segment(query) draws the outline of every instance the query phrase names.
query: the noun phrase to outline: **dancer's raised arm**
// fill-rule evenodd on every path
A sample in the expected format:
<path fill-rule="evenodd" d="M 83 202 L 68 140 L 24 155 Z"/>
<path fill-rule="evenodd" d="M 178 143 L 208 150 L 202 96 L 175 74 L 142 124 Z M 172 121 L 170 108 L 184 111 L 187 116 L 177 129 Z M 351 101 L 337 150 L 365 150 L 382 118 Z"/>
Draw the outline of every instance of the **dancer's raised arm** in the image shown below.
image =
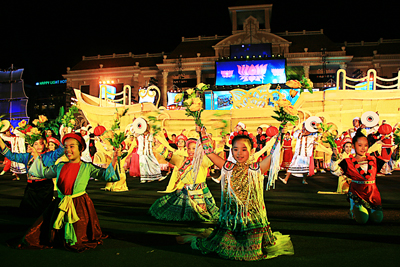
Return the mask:
<path fill-rule="evenodd" d="M 208 136 L 204 127 L 199 127 L 201 126 L 196 125 L 196 131 L 199 133 L 200 137 L 203 147 L 203 149 L 208 158 L 219 168 L 221 169 L 223 166 L 225 162 L 225 159 L 221 158 L 221 157 L 214 153 L 214 149 L 213 148 L 211 139 Z"/>

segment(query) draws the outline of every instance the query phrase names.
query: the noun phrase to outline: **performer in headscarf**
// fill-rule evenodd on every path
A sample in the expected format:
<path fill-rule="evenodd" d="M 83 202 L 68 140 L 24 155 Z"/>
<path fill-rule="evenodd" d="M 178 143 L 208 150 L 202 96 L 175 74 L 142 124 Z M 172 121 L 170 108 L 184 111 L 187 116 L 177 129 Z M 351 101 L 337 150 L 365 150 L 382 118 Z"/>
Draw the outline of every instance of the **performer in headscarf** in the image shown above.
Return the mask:
<path fill-rule="evenodd" d="M 208 169 L 213 164 L 208 157 L 204 156 L 201 147 L 196 147 L 197 139 L 188 139 L 186 143 L 187 149 L 187 157 L 168 149 L 168 144 L 165 139 L 158 138 L 162 144 L 156 149 L 165 159 L 175 165 L 173 172 L 166 191 L 163 191 L 168 194 L 157 200 L 151 207 L 149 211 L 151 215 L 160 220 L 179 221 L 213 221 L 218 219 L 219 213 L 213 197 L 207 185 L 206 180 Z M 195 155 L 195 150 L 198 153 Z"/>

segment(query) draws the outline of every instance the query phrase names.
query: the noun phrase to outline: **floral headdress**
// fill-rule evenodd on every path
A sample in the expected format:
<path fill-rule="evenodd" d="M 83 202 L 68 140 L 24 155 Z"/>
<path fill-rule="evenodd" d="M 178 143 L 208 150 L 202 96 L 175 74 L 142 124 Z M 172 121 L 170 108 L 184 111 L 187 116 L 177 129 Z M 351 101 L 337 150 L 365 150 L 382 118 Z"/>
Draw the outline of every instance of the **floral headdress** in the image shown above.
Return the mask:
<path fill-rule="evenodd" d="M 177 137 L 176 135 L 176 142 L 181 139 L 185 141 L 185 143 L 188 139 L 185 135 L 181 134 L 180 133 Z"/>
<path fill-rule="evenodd" d="M 192 139 L 188 139 L 186 143 L 186 147 L 190 146 L 189 145 L 189 144 L 194 143 L 196 144 L 197 142 L 197 140 L 195 139 L 190 138 Z"/>
<path fill-rule="evenodd" d="M 342 139 L 341 141 L 341 145 L 343 148 L 345 144 L 348 143 L 352 143 L 352 139 L 350 137 L 346 137 Z"/>
<path fill-rule="evenodd" d="M 248 133 L 247 131 L 241 131 L 235 132 L 230 136 L 229 144 L 232 144 L 233 139 L 237 136 L 245 136 L 249 138 L 252 142 L 252 148 L 256 148 L 257 146 L 257 142 L 256 137 L 254 137 L 252 133 Z"/>

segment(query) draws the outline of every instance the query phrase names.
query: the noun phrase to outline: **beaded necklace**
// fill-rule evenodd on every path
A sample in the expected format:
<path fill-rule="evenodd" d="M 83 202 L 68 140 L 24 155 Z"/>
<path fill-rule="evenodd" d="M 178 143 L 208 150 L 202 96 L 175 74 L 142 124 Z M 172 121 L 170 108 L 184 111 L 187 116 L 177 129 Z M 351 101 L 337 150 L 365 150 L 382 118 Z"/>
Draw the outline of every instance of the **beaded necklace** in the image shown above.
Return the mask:
<path fill-rule="evenodd" d="M 367 159 L 368 163 L 368 169 L 366 173 L 364 170 L 363 171 L 360 165 L 357 161 L 355 157 L 351 154 L 349 156 L 354 166 L 363 178 L 367 180 L 367 179 L 371 178 L 372 173 L 373 157 L 368 153 L 365 154 L 365 155 Z"/>

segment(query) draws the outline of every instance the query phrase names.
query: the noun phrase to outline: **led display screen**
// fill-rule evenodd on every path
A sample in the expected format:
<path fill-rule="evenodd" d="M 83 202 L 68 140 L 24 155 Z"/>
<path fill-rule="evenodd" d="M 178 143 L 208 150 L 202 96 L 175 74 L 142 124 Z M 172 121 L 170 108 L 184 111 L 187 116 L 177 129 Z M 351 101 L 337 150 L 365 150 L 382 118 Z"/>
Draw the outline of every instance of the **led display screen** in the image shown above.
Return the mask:
<path fill-rule="evenodd" d="M 256 59 L 252 60 L 224 61 L 216 61 L 216 86 L 256 85 L 269 84 L 286 83 L 286 73 L 285 71 L 286 59 Z"/>

